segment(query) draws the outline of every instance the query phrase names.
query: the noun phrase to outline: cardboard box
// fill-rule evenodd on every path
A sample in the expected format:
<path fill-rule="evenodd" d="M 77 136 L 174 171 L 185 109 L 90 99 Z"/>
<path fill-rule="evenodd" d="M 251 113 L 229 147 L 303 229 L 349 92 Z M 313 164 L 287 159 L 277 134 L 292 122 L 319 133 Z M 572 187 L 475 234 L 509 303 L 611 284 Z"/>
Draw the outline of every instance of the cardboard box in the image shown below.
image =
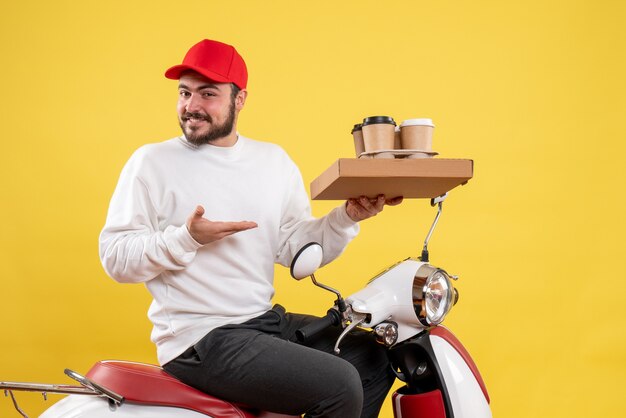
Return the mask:
<path fill-rule="evenodd" d="M 373 197 L 382 194 L 390 198 L 400 196 L 407 198 L 432 198 L 442 195 L 455 187 L 466 183 L 473 175 L 473 161 L 466 159 L 449 159 L 435 158 L 413 159 L 366 159 L 344 158 L 338 160 L 312 182 L 310 186 L 311 198 L 317 200 L 341 200 L 362 195 Z"/>

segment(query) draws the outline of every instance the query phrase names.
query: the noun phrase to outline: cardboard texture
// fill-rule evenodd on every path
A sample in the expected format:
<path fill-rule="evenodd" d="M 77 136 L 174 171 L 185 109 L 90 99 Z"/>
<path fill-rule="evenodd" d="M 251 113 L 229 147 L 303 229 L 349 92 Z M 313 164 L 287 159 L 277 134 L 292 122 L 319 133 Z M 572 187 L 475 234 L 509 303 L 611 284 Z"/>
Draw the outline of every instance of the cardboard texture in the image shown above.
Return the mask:
<path fill-rule="evenodd" d="M 401 196 L 408 198 L 435 198 L 466 182 L 473 177 L 473 161 L 468 159 L 448 159 L 434 158 L 412 159 L 366 159 L 345 158 L 337 160 L 310 184 L 311 198 L 315 200 L 341 200 L 364 195 L 370 197 L 375 197 L 381 193 L 390 198 Z"/>

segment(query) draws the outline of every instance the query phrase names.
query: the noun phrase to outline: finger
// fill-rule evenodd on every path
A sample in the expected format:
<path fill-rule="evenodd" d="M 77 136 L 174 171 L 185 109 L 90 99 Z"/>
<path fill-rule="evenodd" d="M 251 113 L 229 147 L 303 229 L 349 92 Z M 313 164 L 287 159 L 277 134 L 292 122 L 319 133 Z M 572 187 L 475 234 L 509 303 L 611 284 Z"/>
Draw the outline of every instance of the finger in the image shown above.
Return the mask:
<path fill-rule="evenodd" d="M 387 199 L 385 202 L 386 205 L 393 206 L 400 204 L 403 200 L 403 196 L 399 196 L 391 199 Z"/>
<path fill-rule="evenodd" d="M 258 224 L 254 222 L 250 221 L 243 221 L 235 223 L 238 225 L 236 225 L 239 230 L 244 230 L 253 229 L 258 227 Z"/>
<path fill-rule="evenodd" d="M 196 224 L 202 221 L 204 218 L 202 217 L 204 213 L 204 209 L 202 206 L 198 205 L 193 212 L 187 219 L 186 224 L 187 228 L 191 233 L 195 240 L 199 237 L 193 235 L 195 234 L 191 231 L 194 227 L 192 225 Z"/>
<path fill-rule="evenodd" d="M 259 226 L 255 222 L 247 221 L 242 221 L 238 222 L 221 222 L 219 225 L 221 233 L 226 233 L 231 234 L 233 233 L 251 229 L 258 227 Z"/>
<path fill-rule="evenodd" d="M 361 196 L 358 200 L 359 205 L 368 213 L 371 215 L 375 215 L 378 212 L 375 207 L 366 196 Z"/>
<path fill-rule="evenodd" d="M 222 239 L 225 237 L 250 229 L 257 227 L 256 223 L 251 222 L 248 224 L 254 224 L 245 226 L 242 225 L 235 227 L 230 228 L 223 230 L 216 234 L 218 239 Z"/>
<path fill-rule="evenodd" d="M 381 211 L 382 211 L 386 201 L 385 196 L 381 194 L 377 198 L 374 202 L 374 207 L 377 213 Z"/>
<path fill-rule="evenodd" d="M 192 216 L 197 219 L 202 217 L 204 215 L 205 211 L 203 207 L 204 206 L 198 205 L 195 210 Z"/>

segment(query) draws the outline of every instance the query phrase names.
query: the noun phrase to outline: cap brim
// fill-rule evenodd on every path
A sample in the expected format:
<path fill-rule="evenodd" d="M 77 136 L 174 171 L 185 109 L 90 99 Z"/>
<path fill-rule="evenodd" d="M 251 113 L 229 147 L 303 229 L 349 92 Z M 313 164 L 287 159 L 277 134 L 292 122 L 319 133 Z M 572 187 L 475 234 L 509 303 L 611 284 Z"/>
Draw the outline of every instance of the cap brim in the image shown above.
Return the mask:
<path fill-rule="evenodd" d="M 192 66 L 188 65 L 177 65 L 168 69 L 165 73 L 166 78 L 170 79 L 179 80 L 183 72 L 188 71 L 193 71 L 198 73 L 202 75 L 212 81 L 223 83 L 232 82 L 227 78 L 218 74 L 199 67 Z"/>

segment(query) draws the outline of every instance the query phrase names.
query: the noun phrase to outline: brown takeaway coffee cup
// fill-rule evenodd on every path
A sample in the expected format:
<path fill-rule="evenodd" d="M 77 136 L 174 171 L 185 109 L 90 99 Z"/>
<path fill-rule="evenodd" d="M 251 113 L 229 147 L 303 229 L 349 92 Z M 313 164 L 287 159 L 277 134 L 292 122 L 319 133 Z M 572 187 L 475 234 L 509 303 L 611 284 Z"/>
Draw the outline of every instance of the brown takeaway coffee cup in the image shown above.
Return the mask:
<path fill-rule="evenodd" d="M 401 132 L 401 139 L 402 149 L 432 152 L 432 141 L 434 125 L 431 119 L 410 119 L 402 122 L 400 126 Z"/>
<path fill-rule="evenodd" d="M 363 120 L 362 129 L 363 134 L 364 146 L 366 152 L 372 152 L 384 150 L 394 150 L 394 133 L 396 124 L 392 117 L 386 116 L 371 116 L 373 117 L 368 117 Z M 384 152 L 374 156 L 377 158 L 394 158 L 393 152 Z"/>
<path fill-rule="evenodd" d="M 362 124 L 358 123 L 360 124 L 355 124 L 351 132 L 353 136 L 355 151 L 357 159 L 364 152 L 365 152 L 363 136 L 362 129 Z"/>

